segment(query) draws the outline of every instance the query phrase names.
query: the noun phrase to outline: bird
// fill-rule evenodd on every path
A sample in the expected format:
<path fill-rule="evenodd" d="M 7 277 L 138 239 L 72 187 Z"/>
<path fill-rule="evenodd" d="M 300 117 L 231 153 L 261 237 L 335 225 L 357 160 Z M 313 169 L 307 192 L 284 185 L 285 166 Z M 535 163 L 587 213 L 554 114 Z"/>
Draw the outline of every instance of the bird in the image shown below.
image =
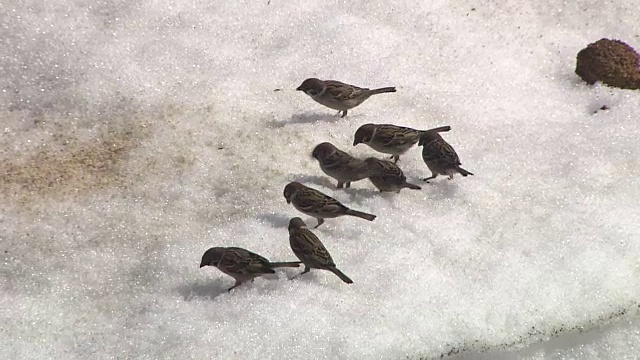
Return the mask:
<path fill-rule="evenodd" d="M 313 268 L 327 270 L 332 272 L 340 278 L 344 282 L 348 284 L 354 283 L 351 279 L 337 268 L 329 252 L 316 235 L 309 230 L 303 220 L 299 217 L 295 217 L 290 220 L 288 229 L 290 245 L 292 250 L 305 266 L 304 270 L 300 275 L 308 272 Z"/>
<path fill-rule="evenodd" d="M 389 192 L 394 191 L 399 193 L 401 189 L 406 188 L 420 190 L 422 187 L 407 182 L 406 177 L 398 166 L 390 161 L 382 160 L 372 157 L 365 159 L 365 162 L 372 170 L 373 175 L 369 176 L 369 179 L 373 184 L 377 188 L 382 192 L 389 191 Z"/>
<path fill-rule="evenodd" d="M 315 101 L 329 108 L 342 112 L 342 119 L 347 115 L 347 111 L 361 104 L 371 96 L 376 94 L 385 93 L 396 92 L 396 87 L 386 87 L 375 89 L 362 88 L 334 80 L 322 80 L 315 78 L 310 78 L 303 81 L 301 85 L 295 90 L 302 91 L 309 96 Z"/>
<path fill-rule="evenodd" d="M 333 218 L 347 215 L 361 218 L 372 222 L 376 217 L 376 215 L 366 213 L 350 209 L 335 199 L 319 191 L 294 181 L 287 184 L 284 189 L 284 196 L 287 202 L 292 204 L 299 211 L 305 214 L 313 217 L 317 219 L 317 223 L 316 228 L 323 224 L 325 218 Z"/>
<path fill-rule="evenodd" d="M 317 145 L 312 152 L 312 157 L 318 160 L 321 170 L 327 175 L 337 180 L 337 188 L 343 188 L 343 184 L 348 189 L 352 183 L 350 182 L 366 179 L 371 172 L 363 160 L 354 157 L 345 152 L 338 149 L 332 144 L 328 142 L 324 142 Z"/>
<path fill-rule="evenodd" d="M 450 181 L 455 173 L 459 173 L 464 177 L 474 174 L 460 167 L 461 163 L 458 155 L 450 144 L 445 141 L 437 132 L 427 132 L 421 136 L 418 145 L 423 146 L 422 153 L 423 160 L 432 173 L 430 177 L 421 178 L 428 183 L 428 180 L 436 178 L 439 175 L 447 175 Z"/>
<path fill-rule="evenodd" d="M 405 153 L 418 142 L 422 135 L 428 132 L 444 132 L 452 130 L 450 126 L 443 126 L 427 130 L 417 130 L 412 128 L 388 124 L 374 124 L 370 123 L 361 126 L 355 131 L 353 146 L 363 143 L 377 151 L 382 153 L 391 154 L 395 164 L 399 160 L 399 156 Z"/>
<path fill-rule="evenodd" d="M 237 247 L 212 247 L 204 253 L 200 264 L 200 268 L 207 266 L 214 266 L 224 273 L 231 276 L 236 280 L 235 285 L 227 290 L 230 291 L 243 283 L 265 274 L 275 273 L 274 268 L 285 267 L 299 267 L 301 262 L 271 262 L 265 258 L 257 254 L 245 249 Z"/>

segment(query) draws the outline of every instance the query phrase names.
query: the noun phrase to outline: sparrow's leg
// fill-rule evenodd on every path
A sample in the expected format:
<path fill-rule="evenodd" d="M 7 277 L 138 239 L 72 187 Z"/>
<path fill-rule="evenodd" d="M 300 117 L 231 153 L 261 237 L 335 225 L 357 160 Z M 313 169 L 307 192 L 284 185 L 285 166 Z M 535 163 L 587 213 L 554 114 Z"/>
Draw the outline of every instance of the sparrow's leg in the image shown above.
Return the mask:
<path fill-rule="evenodd" d="M 227 290 L 229 292 L 233 289 L 242 284 L 242 282 L 238 280 L 235 281 L 237 282 L 233 285 L 235 286 L 233 286 Z"/>
<path fill-rule="evenodd" d="M 290 280 L 292 280 L 301 275 L 306 273 L 310 271 L 310 267 L 309 267 L 305 265 L 305 270 L 303 272 L 299 273 L 291 278 Z"/>
<path fill-rule="evenodd" d="M 428 180 L 436 178 L 437 174 L 433 173 L 432 172 L 432 176 L 424 178 L 421 178 L 421 180 L 427 182 L 428 184 Z"/>
<path fill-rule="evenodd" d="M 344 118 L 347 114 L 347 110 L 344 110 L 342 113 L 341 119 L 342 118 Z"/>
<path fill-rule="evenodd" d="M 310 268 L 309 267 L 305 265 L 305 270 L 302 272 L 297 274 L 290 279 L 288 280 L 292 280 L 301 275 L 306 273 L 310 271 Z"/>

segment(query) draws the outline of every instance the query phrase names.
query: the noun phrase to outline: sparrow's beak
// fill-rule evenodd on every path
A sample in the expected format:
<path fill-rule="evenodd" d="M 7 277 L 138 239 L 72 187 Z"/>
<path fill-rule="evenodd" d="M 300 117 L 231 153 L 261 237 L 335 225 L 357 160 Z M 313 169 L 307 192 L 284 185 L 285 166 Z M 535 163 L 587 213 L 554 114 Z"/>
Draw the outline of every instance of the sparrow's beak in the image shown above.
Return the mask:
<path fill-rule="evenodd" d="M 298 91 L 302 91 L 301 87 L 299 87 L 295 89 Z"/>
<path fill-rule="evenodd" d="M 359 141 L 354 139 L 353 146 L 357 146 L 355 145 L 359 144 Z"/>
<path fill-rule="evenodd" d="M 200 266 L 201 269 L 203 267 L 207 265 L 203 263 L 201 263 Z"/>
<path fill-rule="evenodd" d="M 290 204 L 291 202 L 291 200 L 290 199 L 286 199 L 287 204 Z"/>

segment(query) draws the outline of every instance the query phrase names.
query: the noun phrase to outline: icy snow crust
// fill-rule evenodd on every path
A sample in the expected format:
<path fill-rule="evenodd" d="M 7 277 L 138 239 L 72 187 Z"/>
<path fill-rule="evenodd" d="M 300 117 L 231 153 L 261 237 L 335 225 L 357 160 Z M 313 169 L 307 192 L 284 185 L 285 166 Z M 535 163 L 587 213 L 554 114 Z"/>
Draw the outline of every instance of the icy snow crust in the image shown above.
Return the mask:
<path fill-rule="evenodd" d="M 428 359 L 443 356 L 494 359 L 632 359 L 638 357 L 640 338 L 640 166 L 640 93 L 586 85 L 573 73 L 577 51 L 602 37 L 619 38 L 640 49 L 640 28 L 635 1 L 526 2 L 510 1 L 470 5 L 454 1 L 92 1 L 63 0 L 40 2 L 3 2 L 0 6 L 0 189 L 0 359 L 267 359 Z M 340 191 L 309 155 L 315 145 L 326 140 L 356 156 L 382 156 L 364 145 L 352 146 L 354 131 L 364 123 L 390 123 L 422 129 L 451 124 L 452 131 L 442 135 L 457 150 L 464 167 L 476 175 L 450 181 L 441 176 L 419 190 L 380 195 L 366 179 Z M 316 221 L 297 212 L 281 195 L 285 183 L 297 179 L 357 209 L 378 215 L 373 223 L 350 217 L 331 219 L 315 231 L 354 285 L 346 285 L 330 272 L 316 270 L 290 281 L 301 269 L 283 269 L 226 293 L 234 280 L 212 267 L 198 268 L 201 255 L 211 246 L 240 246 L 277 261 L 296 260 L 288 245 L 287 221 L 296 215 L 313 225 Z M 343 119 L 294 89 L 307 77 L 335 79 L 366 87 L 397 86 L 397 93 L 374 96 Z M 415 147 L 398 162 L 411 183 L 430 174 Z"/>

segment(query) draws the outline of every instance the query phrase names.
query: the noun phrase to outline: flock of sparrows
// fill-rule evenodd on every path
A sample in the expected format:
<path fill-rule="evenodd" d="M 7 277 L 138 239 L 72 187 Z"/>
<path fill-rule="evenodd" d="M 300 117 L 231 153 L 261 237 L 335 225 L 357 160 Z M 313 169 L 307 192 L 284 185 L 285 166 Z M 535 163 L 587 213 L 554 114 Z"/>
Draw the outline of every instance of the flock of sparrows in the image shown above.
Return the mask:
<path fill-rule="evenodd" d="M 312 151 L 312 155 L 319 163 L 321 170 L 327 175 L 337 180 L 337 188 L 350 187 L 351 182 L 367 179 L 381 192 L 399 192 L 404 188 L 419 190 L 420 186 L 406 182 L 406 177 L 397 164 L 399 157 L 415 145 L 422 146 L 422 159 L 433 174 L 421 180 L 426 182 L 440 175 L 448 176 L 450 181 L 456 172 L 465 177 L 474 174 L 462 168 L 459 158 L 452 146 L 443 139 L 440 133 L 450 131 L 451 126 L 443 126 L 427 130 L 420 130 L 389 124 L 365 124 L 358 128 L 354 136 L 353 146 L 363 143 L 379 152 L 391 155 L 393 162 L 372 157 L 362 160 L 352 156 L 328 142 L 319 143 Z M 261 275 L 275 273 L 274 268 L 306 266 L 303 274 L 313 268 L 331 271 L 347 284 L 354 282 L 338 269 L 328 251 L 316 235 L 310 231 L 302 219 L 295 217 L 290 220 L 288 228 L 290 245 L 293 252 L 300 261 L 288 262 L 273 262 L 248 250 L 236 247 L 214 247 L 205 251 L 199 267 L 213 266 L 237 280 L 230 290 Z M 304 92 L 317 102 L 332 109 L 337 110 L 345 117 L 348 111 L 376 94 L 396 92 L 395 86 L 376 89 L 361 88 L 333 80 L 322 80 L 311 78 L 305 80 L 296 90 Z M 375 215 L 351 209 L 324 193 L 294 181 L 285 186 L 283 194 L 287 203 L 291 204 L 299 211 L 317 219 L 316 228 L 324 223 L 324 219 L 349 215 L 372 221 L 376 219 Z"/>

